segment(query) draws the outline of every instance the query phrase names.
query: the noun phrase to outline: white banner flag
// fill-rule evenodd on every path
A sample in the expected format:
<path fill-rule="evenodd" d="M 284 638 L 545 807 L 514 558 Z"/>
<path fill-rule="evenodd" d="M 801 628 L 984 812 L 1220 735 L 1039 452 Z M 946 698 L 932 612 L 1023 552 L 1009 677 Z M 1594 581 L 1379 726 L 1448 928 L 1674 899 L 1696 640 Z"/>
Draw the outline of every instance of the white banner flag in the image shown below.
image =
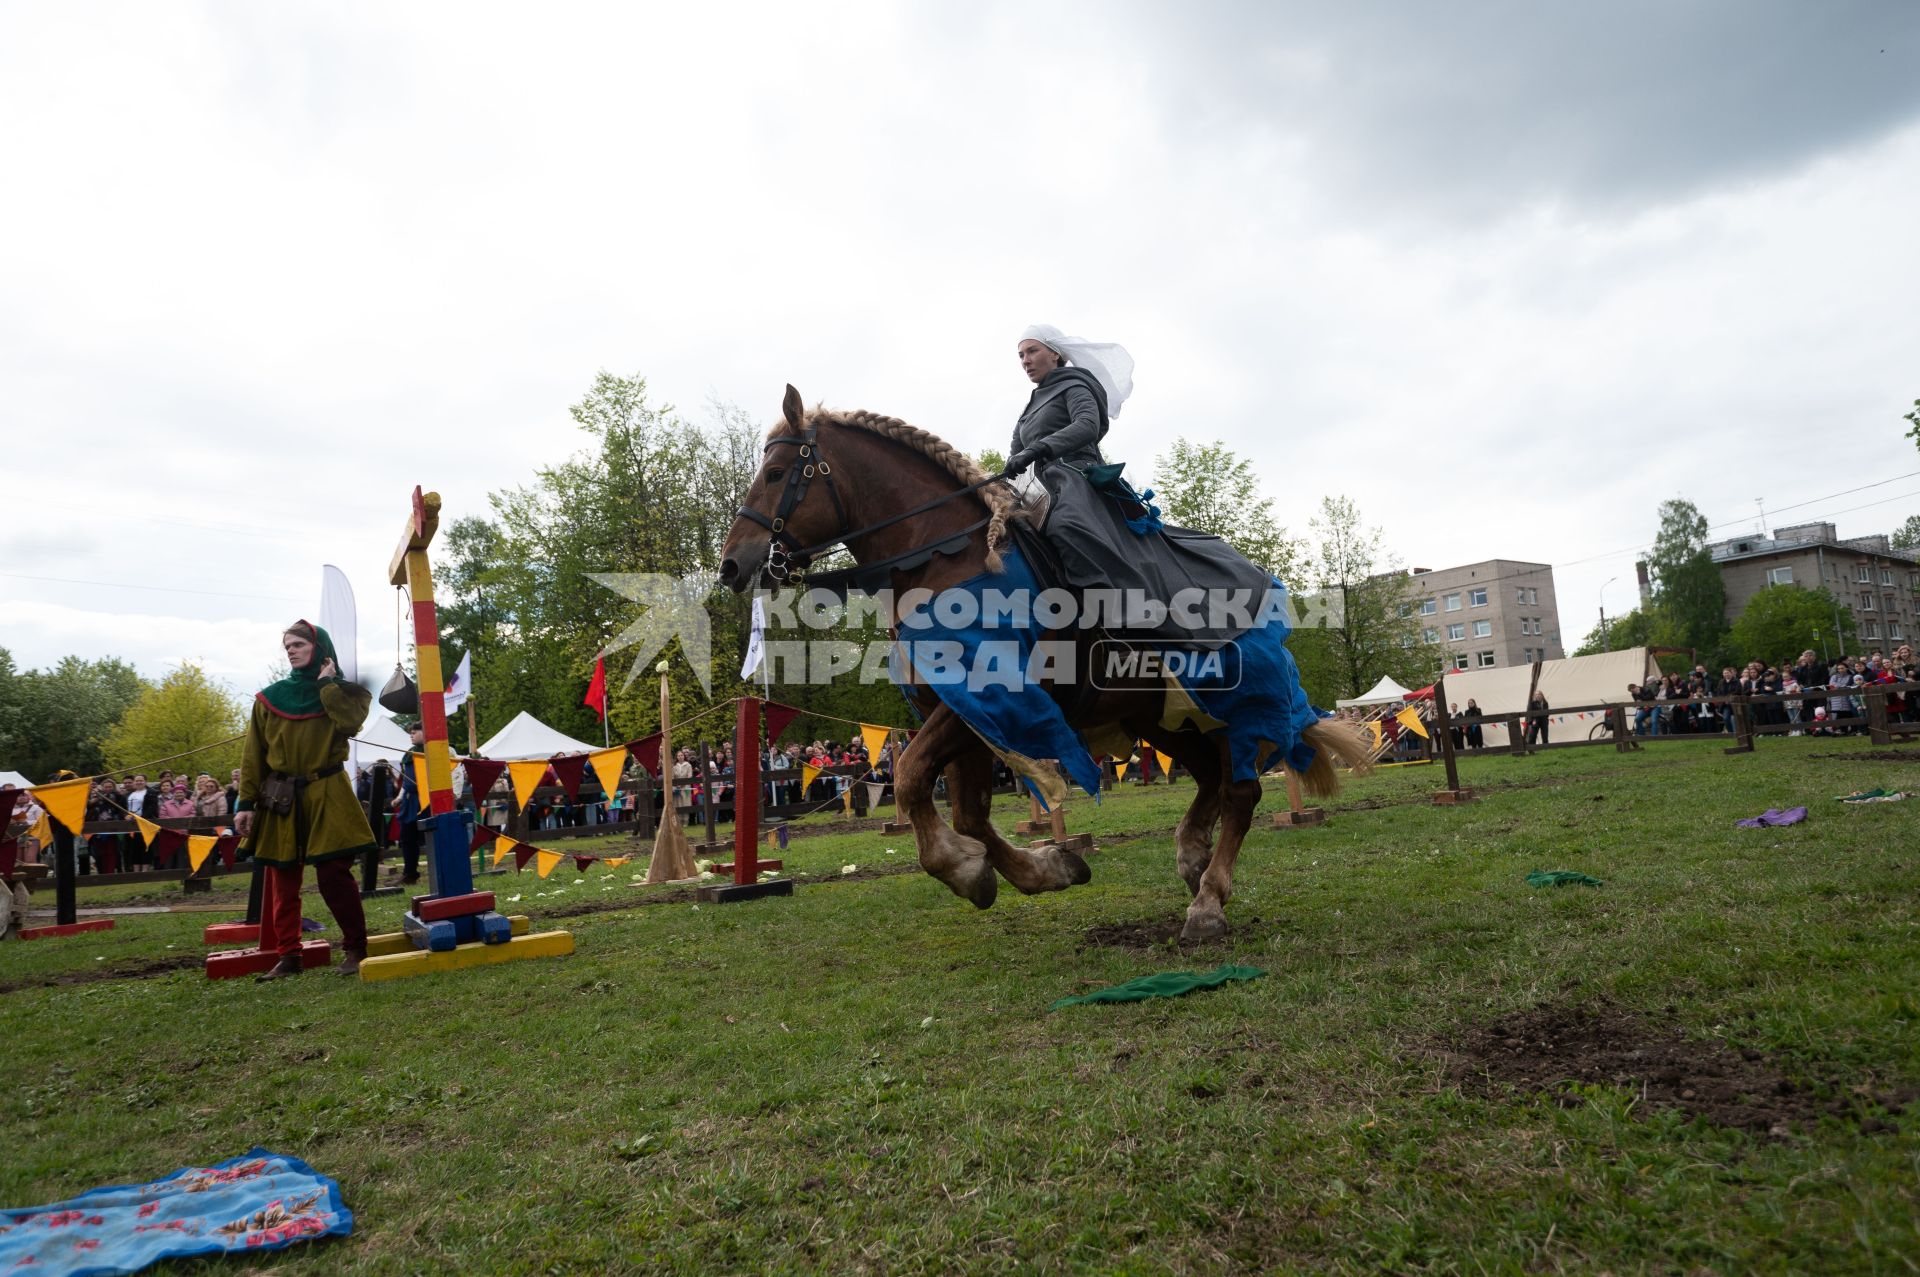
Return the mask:
<path fill-rule="evenodd" d="M 764 633 L 766 621 L 763 596 L 757 596 L 753 599 L 751 632 L 748 646 L 740 673 L 743 678 L 752 676 L 760 667 L 764 659 Z"/>
<path fill-rule="evenodd" d="M 346 574 L 336 566 L 324 564 L 322 595 L 319 614 L 319 625 L 329 633 L 334 645 L 340 674 L 348 682 L 358 682 L 357 655 L 357 615 L 354 595 Z"/>
<path fill-rule="evenodd" d="M 444 710 L 448 717 L 458 711 L 464 704 L 470 692 L 471 673 L 470 668 L 470 652 L 463 655 L 458 667 L 452 676 L 448 679 L 444 693 Z"/>

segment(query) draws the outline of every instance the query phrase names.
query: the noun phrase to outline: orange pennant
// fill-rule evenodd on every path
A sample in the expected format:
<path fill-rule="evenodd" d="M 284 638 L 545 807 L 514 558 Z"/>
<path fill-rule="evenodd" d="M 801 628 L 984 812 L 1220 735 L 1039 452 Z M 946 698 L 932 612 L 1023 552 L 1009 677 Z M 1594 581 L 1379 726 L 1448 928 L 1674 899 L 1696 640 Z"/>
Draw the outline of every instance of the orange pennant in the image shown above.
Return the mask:
<path fill-rule="evenodd" d="M 882 752 L 887 743 L 891 728 L 884 726 L 861 723 L 860 730 L 870 763 L 876 767 L 880 764 Z"/>
<path fill-rule="evenodd" d="M 163 831 L 161 825 L 135 814 L 134 819 L 143 841 L 146 845 L 151 846 L 154 841 Z"/>
<path fill-rule="evenodd" d="M 616 869 L 629 863 L 632 858 L 629 854 L 621 856 L 608 858 L 603 861 L 604 865 L 610 869 Z"/>
<path fill-rule="evenodd" d="M 541 849 L 536 850 L 537 869 L 539 877 L 546 878 L 556 869 L 565 857 L 560 853 Z"/>
<path fill-rule="evenodd" d="M 213 852 L 218 841 L 217 836 L 207 835 L 190 835 L 187 840 L 188 857 L 192 871 L 197 872 Z"/>
<path fill-rule="evenodd" d="M 600 783 L 605 797 L 612 800 L 617 794 L 626 763 L 627 751 L 625 745 L 590 753 L 588 761 Z"/>
<path fill-rule="evenodd" d="M 549 766 L 546 760 L 509 761 L 508 769 L 518 811 L 523 811 L 534 792 L 542 781 Z"/>
<path fill-rule="evenodd" d="M 91 783 L 84 778 L 34 787 L 29 791 L 51 816 L 72 834 L 80 835 L 84 823 L 87 801 L 91 791 Z"/>
<path fill-rule="evenodd" d="M 494 853 L 491 863 L 491 868 L 498 868 L 519 844 L 515 839 L 502 835 L 495 839 L 494 846 Z"/>

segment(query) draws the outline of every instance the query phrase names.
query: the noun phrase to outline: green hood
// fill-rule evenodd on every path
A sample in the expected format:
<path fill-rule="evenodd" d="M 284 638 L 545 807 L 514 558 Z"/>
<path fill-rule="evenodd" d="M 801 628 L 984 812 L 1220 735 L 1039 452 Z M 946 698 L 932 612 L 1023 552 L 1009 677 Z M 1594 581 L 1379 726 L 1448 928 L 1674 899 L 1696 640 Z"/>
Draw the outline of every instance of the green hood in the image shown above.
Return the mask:
<path fill-rule="evenodd" d="M 285 632 L 309 638 L 314 644 L 314 654 L 305 667 L 292 670 L 288 676 L 264 688 L 257 695 L 257 699 L 282 718 L 299 719 L 319 717 L 324 713 L 319 696 L 321 684 L 317 671 L 329 660 L 338 661 L 334 646 L 327 630 L 300 619 Z"/>

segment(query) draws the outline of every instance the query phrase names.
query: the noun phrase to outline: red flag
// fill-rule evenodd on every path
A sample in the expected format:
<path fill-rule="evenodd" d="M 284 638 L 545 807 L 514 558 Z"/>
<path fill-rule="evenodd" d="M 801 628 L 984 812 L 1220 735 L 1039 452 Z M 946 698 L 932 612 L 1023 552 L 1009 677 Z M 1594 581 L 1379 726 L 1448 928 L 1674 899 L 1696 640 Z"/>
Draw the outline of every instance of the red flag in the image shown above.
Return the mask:
<path fill-rule="evenodd" d="M 627 747 L 632 755 L 648 773 L 657 778 L 661 775 L 661 753 L 662 735 L 657 732 L 647 737 L 628 742 Z"/>
<path fill-rule="evenodd" d="M 476 804 L 482 802 L 490 793 L 506 766 L 504 761 L 487 760 L 469 757 L 461 760 L 464 768 L 473 799 Z"/>
<path fill-rule="evenodd" d="M 789 724 L 802 712 L 799 708 L 776 702 L 766 701 L 764 707 L 768 743 L 776 742 Z"/>
<path fill-rule="evenodd" d="M 577 855 L 572 858 L 575 860 L 577 871 L 584 872 L 593 864 L 597 857 L 585 855 Z"/>
<path fill-rule="evenodd" d="M 596 665 L 589 688 L 583 701 L 583 705 L 595 709 L 600 718 L 605 721 L 607 712 L 606 708 L 607 696 L 604 655 L 596 656 Z"/>
<path fill-rule="evenodd" d="M 215 850 L 220 857 L 224 866 L 230 869 L 235 865 L 238 847 L 241 840 L 237 835 L 229 835 L 219 838 L 215 845 Z"/>
<path fill-rule="evenodd" d="M 470 843 L 469 851 L 474 852 L 490 844 L 501 836 L 500 831 L 484 825 L 476 825 Z"/>
<path fill-rule="evenodd" d="M 587 755 L 558 756 L 550 760 L 551 769 L 557 781 L 563 789 L 569 801 L 574 801 L 577 797 L 587 761 Z"/>
<path fill-rule="evenodd" d="M 513 850 L 516 871 L 523 869 L 536 856 L 536 849 L 523 844 L 516 846 Z"/>

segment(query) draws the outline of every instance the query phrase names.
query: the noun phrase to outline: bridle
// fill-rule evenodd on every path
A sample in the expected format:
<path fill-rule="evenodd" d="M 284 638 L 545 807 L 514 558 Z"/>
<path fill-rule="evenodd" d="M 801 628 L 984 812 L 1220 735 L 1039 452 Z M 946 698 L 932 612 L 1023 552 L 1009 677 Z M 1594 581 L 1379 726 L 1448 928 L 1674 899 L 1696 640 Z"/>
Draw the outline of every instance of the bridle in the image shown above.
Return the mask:
<path fill-rule="evenodd" d="M 802 434 L 774 436 L 763 446 L 763 455 L 779 445 L 798 448 L 795 464 L 788 469 L 773 517 L 743 506 L 736 514 L 770 530 L 770 543 L 763 571 L 777 585 L 800 585 L 813 559 L 820 553 L 881 530 L 975 492 L 1007 477 L 1002 472 L 861 528 L 848 530 L 845 506 L 836 487 L 831 465 L 819 450 L 818 424 L 810 424 Z M 991 514 L 954 533 L 873 563 L 817 575 L 808 582 L 814 589 L 843 590 L 850 584 L 861 584 L 893 569 L 919 566 L 935 555 L 961 552 L 973 533 L 991 522 Z M 816 477 L 822 479 L 841 530 L 828 540 L 802 546 L 786 526 Z"/>

